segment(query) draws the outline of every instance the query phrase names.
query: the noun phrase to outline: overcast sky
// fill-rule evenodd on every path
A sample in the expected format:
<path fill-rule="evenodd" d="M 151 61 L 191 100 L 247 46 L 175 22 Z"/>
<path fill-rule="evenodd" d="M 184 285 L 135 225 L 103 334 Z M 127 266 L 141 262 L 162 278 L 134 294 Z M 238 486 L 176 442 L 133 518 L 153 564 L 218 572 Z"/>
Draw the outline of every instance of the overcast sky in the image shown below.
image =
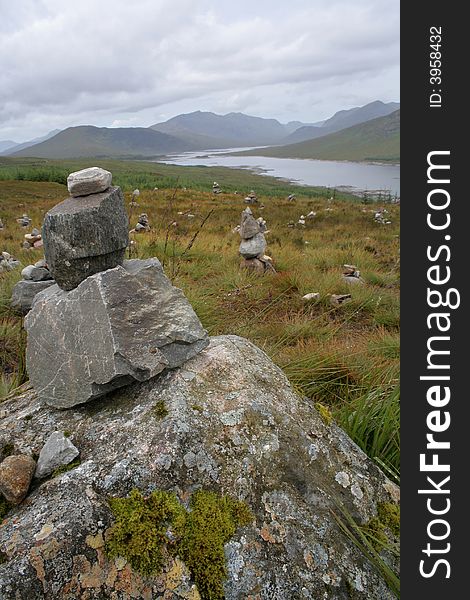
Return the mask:
<path fill-rule="evenodd" d="M 232 111 L 289 121 L 314 122 L 328 117 L 338 110 L 380 99 L 386 101 L 399 101 L 399 0 L 0 0 L 0 140 L 10 139 L 20 142 L 45 134 L 53 129 L 85 124 L 100 126 L 148 126 L 184 112 L 204 110 L 225 114 Z"/>

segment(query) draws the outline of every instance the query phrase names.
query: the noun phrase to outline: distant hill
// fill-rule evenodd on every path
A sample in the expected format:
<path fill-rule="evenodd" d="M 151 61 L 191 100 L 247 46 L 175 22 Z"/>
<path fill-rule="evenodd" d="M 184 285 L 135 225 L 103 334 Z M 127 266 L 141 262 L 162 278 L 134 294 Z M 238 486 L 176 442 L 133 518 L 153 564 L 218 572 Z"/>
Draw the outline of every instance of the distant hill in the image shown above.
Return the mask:
<path fill-rule="evenodd" d="M 369 161 L 399 161 L 400 153 L 400 111 L 398 110 L 384 117 L 380 117 L 316 139 L 293 144 L 268 148 L 261 148 L 239 153 L 236 155 L 253 155 L 286 158 L 300 158 L 334 160 Z"/>
<path fill-rule="evenodd" d="M 394 102 L 386 103 L 379 101 L 375 101 L 366 105 L 338 112 L 318 126 L 318 123 L 313 126 L 306 126 L 300 127 L 282 141 L 282 145 L 305 141 L 311 139 L 315 139 L 329 134 L 379 117 L 386 116 L 399 109 L 400 105 Z"/>
<path fill-rule="evenodd" d="M 112 157 L 120 158 L 145 157 L 152 157 L 175 152 L 182 152 L 194 149 L 192 145 L 172 136 L 146 128 L 100 128 L 92 126 L 80 126 L 67 128 L 51 138 L 43 142 L 19 151 L 14 151 L 10 156 L 22 156 L 48 158 Z"/>
<path fill-rule="evenodd" d="M 220 115 L 210 112 L 195 111 L 191 113 L 179 115 L 165 122 L 152 125 L 151 129 L 177 137 L 192 144 L 200 144 L 200 149 L 238 147 L 260 145 L 270 145 L 280 143 L 292 130 L 305 124 L 298 122 L 292 122 L 285 125 L 274 119 L 267 119 L 234 112 L 224 115 Z"/>
<path fill-rule="evenodd" d="M 0 154 L 19 145 L 18 143 L 11 140 L 0 140 Z"/>
<path fill-rule="evenodd" d="M 1 154 L 10 155 L 16 152 L 20 152 L 22 150 L 47 140 L 53 137 L 58 134 L 62 130 L 56 129 L 47 134 L 22 143 L 15 144 L 15 146 L 8 149 Z"/>

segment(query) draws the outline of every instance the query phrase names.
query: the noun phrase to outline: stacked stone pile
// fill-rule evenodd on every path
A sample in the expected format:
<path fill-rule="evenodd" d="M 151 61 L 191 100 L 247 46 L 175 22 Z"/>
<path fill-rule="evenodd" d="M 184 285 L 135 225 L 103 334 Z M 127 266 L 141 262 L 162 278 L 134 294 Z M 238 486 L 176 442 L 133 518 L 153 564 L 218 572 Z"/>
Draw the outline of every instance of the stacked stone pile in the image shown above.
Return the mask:
<path fill-rule="evenodd" d="M 140 191 L 139 189 L 135 189 L 132 193 L 131 199 L 130 206 L 137 206 L 137 200 L 140 195 Z"/>
<path fill-rule="evenodd" d="M 249 194 L 246 196 L 244 200 L 245 204 L 257 204 L 258 202 L 258 200 L 255 192 L 253 191 L 255 190 L 251 190 Z"/>
<path fill-rule="evenodd" d="M 147 213 L 142 213 L 139 217 L 136 225 L 134 229 L 129 232 L 131 233 L 140 233 L 150 231 L 150 226 L 148 217 Z"/>
<path fill-rule="evenodd" d="M 348 264 L 343 264 L 343 272 L 342 279 L 349 284 L 363 284 L 365 283 L 364 279 L 360 276 L 360 272 L 356 266 Z"/>
<path fill-rule="evenodd" d="M 13 270 L 17 268 L 21 265 L 20 261 L 13 257 L 7 252 L 2 252 L 0 255 L 0 273 Z"/>
<path fill-rule="evenodd" d="M 180 290 L 171 285 L 157 259 L 123 261 L 128 239 L 128 221 L 120 188 L 111 186 L 111 173 L 93 167 L 69 176 L 69 190 L 72 195 L 46 214 L 43 229 L 45 256 L 48 268 L 56 283 L 37 295 L 25 320 L 25 327 L 28 333 L 27 350 L 27 368 L 31 382 L 41 400 L 54 407 L 65 408 L 81 404 L 135 381 L 146 381 L 166 369 L 180 366 L 208 345 L 208 337 L 191 306 Z"/>
<path fill-rule="evenodd" d="M 219 184 L 215 181 L 213 183 L 212 190 L 213 194 L 220 194 L 222 191 Z"/>
<path fill-rule="evenodd" d="M 386 225 L 391 224 L 391 222 L 388 217 L 388 211 L 384 208 L 380 208 L 375 212 L 374 217 L 374 221 L 380 224 Z"/>
<path fill-rule="evenodd" d="M 261 218 L 255 219 L 250 208 L 248 206 L 242 213 L 240 227 L 238 231 L 242 240 L 239 247 L 239 251 L 244 260 L 242 262 L 240 267 L 249 269 L 261 274 L 269 271 L 274 272 L 271 258 L 265 254 L 267 244 L 265 239 L 266 227 L 266 221 Z"/>
<path fill-rule="evenodd" d="M 22 279 L 13 287 L 12 294 L 11 307 L 25 316 L 31 309 L 35 296 L 40 292 L 55 284 L 55 282 L 45 260 L 41 259 L 35 263 L 24 268 L 21 273 Z"/>
<path fill-rule="evenodd" d="M 22 217 L 16 219 L 17 223 L 18 223 L 23 227 L 30 227 L 28 226 L 32 223 L 32 219 L 26 214 L 28 213 L 23 213 Z"/>
<path fill-rule="evenodd" d="M 40 232 L 37 228 L 33 228 L 30 233 L 24 235 L 24 240 L 22 244 L 22 248 L 27 250 L 37 248 L 41 248 L 43 245 L 42 236 Z"/>

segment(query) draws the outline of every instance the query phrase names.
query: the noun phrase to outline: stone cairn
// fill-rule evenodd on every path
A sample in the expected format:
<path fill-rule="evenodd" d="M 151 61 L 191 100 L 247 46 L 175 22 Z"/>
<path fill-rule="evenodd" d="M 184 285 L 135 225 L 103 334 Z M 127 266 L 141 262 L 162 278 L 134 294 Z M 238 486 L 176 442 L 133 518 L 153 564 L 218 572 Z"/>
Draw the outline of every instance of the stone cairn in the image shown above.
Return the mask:
<path fill-rule="evenodd" d="M 31 309 L 35 296 L 40 292 L 55 284 L 55 282 L 45 260 L 41 259 L 35 263 L 24 268 L 21 273 L 22 278 L 13 288 L 12 292 L 11 307 L 25 316 Z"/>
<path fill-rule="evenodd" d="M 30 380 L 41 401 L 57 408 L 66 408 L 85 403 L 135 381 L 145 381 L 167 369 L 179 367 L 206 347 L 209 342 L 208 335 L 181 290 L 174 287 L 165 275 L 159 261 L 155 258 L 144 260 L 124 260 L 129 226 L 121 188 L 111 186 L 112 176 L 110 172 L 94 167 L 68 175 L 68 188 L 71 196 L 46 213 L 43 228 L 45 259 L 55 283 L 35 296 L 32 307 L 25 319 L 27 334 L 26 364 Z"/>
<path fill-rule="evenodd" d="M 0 229 L 1 231 L 4 227 L 4 225 L 2 220 L 0 217 Z"/>
<path fill-rule="evenodd" d="M 220 194 L 222 191 L 219 185 L 215 180 L 213 183 L 212 189 L 212 193 L 215 194 Z"/>
<path fill-rule="evenodd" d="M 363 284 L 365 283 L 364 279 L 360 276 L 360 272 L 355 265 L 345 264 L 343 266 L 343 272 L 342 279 L 349 284 Z"/>
<path fill-rule="evenodd" d="M 138 196 L 139 198 L 140 193 L 139 189 L 135 189 L 132 193 L 130 204 L 130 206 L 132 206 L 134 207 L 138 205 L 137 202 Z"/>
<path fill-rule="evenodd" d="M 133 229 L 128 233 L 141 233 L 150 231 L 150 226 L 148 217 L 147 213 L 142 213 L 139 217 L 136 225 L 134 229 Z"/>
<path fill-rule="evenodd" d="M 257 204 L 258 202 L 258 200 L 254 190 L 251 190 L 249 194 L 244 198 L 244 203 L 252 205 L 253 204 Z"/>
<path fill-rule="evenodd" d="M 374 221 L 380 224 L 387 225 L 391 224 L 391 222 L 388 218 L 388 211 L 384 208 L 379 208 L 375 213 L 374 217 Z"/>
<path fill-rule="evenodd" d="M 312 211 L 310 211 L 306 216 L 302 214 L 299 218 L 297 222 L 291 221 L 288 222 L 287 225 L 290 228 L 299 228 L 304 229 L 306 226 L 306 221 L 312 221 L 316 216 L 316 212 Z"/>
<path fill-rule="evenodd" d="M 24 240 L 22 244 L 22 248 L 27 250 L 41 248 L 43 245 L 42 236 L 40 232 L 36 227 L 29 233 L 24 235 Z"/>
<path fill-rule="evenodd" d="M 243 258 L 241 265 L 242 268 L 248 269 L 260 274 L 268 272 L 275 272 L 271 257 L 265 255 L 266 243 L 265 234 L 267 231 L 266 222 L 261 216 L 257 219 L 254 218 L 251 210 L 248 206 L 242 213 L 240 225 L 238 231 L 242 240 L 239 247 L 239 252 Z"/>
<path fill-rule="evenodd" d="M 0 255 L 0 273 L 4 272 L 11 271 L 17 268 L 21 265 L 20 261 L 13 257 L 7 252 L 3 251 Z"/>
<path fill-rule="evenodd" d="M 16 222 L 20 224 L 23 227 L 29 227 L 32 222 L 32 219 L 26 214 L 28 213 L 23 213 L 22 217 L 16 219 Z"/>

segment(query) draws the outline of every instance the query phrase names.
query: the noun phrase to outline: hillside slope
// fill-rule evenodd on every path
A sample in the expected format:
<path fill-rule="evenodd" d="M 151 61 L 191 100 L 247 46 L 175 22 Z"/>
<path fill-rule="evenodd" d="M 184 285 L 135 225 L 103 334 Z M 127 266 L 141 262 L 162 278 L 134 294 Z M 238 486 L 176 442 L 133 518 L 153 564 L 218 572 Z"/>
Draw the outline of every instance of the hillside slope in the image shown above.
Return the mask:
<path fill-rule="evenodd" d="M 12 156 L 23 156 L 48 158 L 112 157 L 116 158 L 135 157 L 151 157 L 174 152 L 181 152 L 194 149 L 192 145 L 172 136 L 145 128 L 100 128 L 92 126 L 79 126 L 65 129 L 48 140 L 17 152 L 13 152 Z"/>
<path fill-rule="evenodd" d="M 346 110 L 339 111 L 330 118 L 325 121 L 321 126 L 304 126 L 299 128 L 281 141 L 283 145 L 296 143 L 324 136 L 376 118 L 386 116 L 399 109 L 400 105 L 394 102 L 384 103 L 381 101 L 375 101 L 366 105 Z"/>
<path fill-rule="evenodd" d="M 400 152 L 400 110 L 388 115 L 312 140 L 305 141 L 300 143 L 268 148 L 263 148 L 237 153 L 237 155 L 243 155 L 266 156 L 284 158 L 298 158 L 332 160 L 371 161 L 382 161 L 399 162 Z"/>

